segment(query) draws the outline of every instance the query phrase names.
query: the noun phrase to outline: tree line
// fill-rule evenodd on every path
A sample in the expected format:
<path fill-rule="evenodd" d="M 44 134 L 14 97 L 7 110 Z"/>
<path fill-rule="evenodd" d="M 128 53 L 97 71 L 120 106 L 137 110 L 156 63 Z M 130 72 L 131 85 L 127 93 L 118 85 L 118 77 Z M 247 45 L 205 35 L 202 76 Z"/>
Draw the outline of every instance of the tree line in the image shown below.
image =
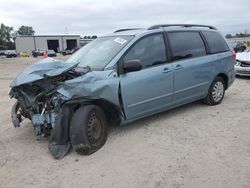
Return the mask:
<path fill-rule="evenodd" d="M 82 39 L 96 39 L 98 37 L 95 35 L 91 36 L 86 36 L 80 38 Z"/>
<path fill-rule="evenodd" d="M 228 38 L 239 38 L 250 37 L 250 34 L 242 33 L 237 33 L 234 35 L 230 34 L 226 34 L 225 37 Z"/>
<path fill-rule="evenodd" d="M 1 22 L 0 29 L 0 49 L 3 50 L 7 50 L 5 49 L 11 50 L 15 49 L 15 44 L 14 42 L 17 35 L 34 35 L 35 32 L 32 27 L 28 26 L 21 26 L 18 30 L 14 30 L 13 27 L 8 26 L 2 23 Z"/>

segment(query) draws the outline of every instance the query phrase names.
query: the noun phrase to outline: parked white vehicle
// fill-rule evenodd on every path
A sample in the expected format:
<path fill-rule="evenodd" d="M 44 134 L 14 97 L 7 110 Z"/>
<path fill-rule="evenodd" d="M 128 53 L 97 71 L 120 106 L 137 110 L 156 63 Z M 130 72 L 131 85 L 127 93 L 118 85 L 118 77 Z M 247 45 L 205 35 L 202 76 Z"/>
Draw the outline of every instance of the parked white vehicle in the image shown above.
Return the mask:
<path fill-rule="evenodd" d="M 5 52 L 5 56 L 8 58 L 17 57 L 18 55 L 18 53 L 14 50 L 6 50 Z"/>
<path fill-rule="evenodd" d="M 236 75 L 243 76 L 250 76 L 250 50 L 247 51 L 239 53 L 236 54 L 236 62 L 237 62 L 235 66 Z"/>

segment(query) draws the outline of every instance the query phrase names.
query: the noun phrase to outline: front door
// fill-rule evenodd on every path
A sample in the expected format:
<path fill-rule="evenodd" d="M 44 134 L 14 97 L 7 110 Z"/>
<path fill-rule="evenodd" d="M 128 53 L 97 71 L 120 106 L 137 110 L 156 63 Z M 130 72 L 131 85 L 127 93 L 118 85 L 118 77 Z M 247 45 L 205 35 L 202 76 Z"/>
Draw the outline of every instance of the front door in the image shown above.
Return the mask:
<path fill-rule="evenodd" d="M 167 62 L 167 58 L 166 51 L 163 34 L 159 34 L 151 35 L 143 38 L 138 41 L 133 47 L 129 49 L 123 59 L 124 63 L 127 61 L 135 59 L 140 60 L 143 68 L 142 70 L 135 72 L 129 72 L 121 75 L 120 77 L 121 91 L 123 103 L 124 108 L 127 120 L 137 119 L 137 118 L 141 117 L 158 112 L 160 110 L 171 104 L 173 95 L 173 69 L 172 64 Z"/>

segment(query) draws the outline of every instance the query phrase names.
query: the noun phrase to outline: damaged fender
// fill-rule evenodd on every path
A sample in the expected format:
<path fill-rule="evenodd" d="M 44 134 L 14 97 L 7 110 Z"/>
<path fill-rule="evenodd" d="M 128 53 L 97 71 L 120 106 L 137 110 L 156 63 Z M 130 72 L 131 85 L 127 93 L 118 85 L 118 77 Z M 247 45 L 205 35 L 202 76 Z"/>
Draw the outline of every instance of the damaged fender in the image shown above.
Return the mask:
<path fill-rule="evenodd" d="M 67 63 L 49 58 L 47 58 L 29 66 L 13 80 L 10 86 L 11 87 L 10 96 L 16 98 L 17 102 L 12 111 L 12 121 L 15 127 L 19 127 L 23 117 L 25 118 L 29 118 L 32 122 L 36 135 L 50 135 L 49 144 L 49 149 L 55 159 L 60 159 L 67 154 L 71 147 L 69 127 L 70 127 L 71 118 L 76 109 L 82 106 L 90 103 L 100 106 L 107 114 L 105 115 L 111 115 L 110 119 L 114 119 L 120 122 L 123 115 L 121 109 L 119 91 L 119 85 L 120 81 L 115 69 L 97 71 L 93 70 L 90 70 L 83 72 L 75 70 L 77 63 Z"/>
<path fill-rule="evenodd" d="M 91 96 L 92 99 L 96 98 L 97 99 L 104 99 L 113 103 L 119 106 L 119 99 L 118 95 L 119 83 L 119 78 L 114 70 L 107 70 L 103 71 L 95 71 L 89 72 L 84 75 L 74 79 L 63 82 L 57 92 L 69 99 L 73 99 L 85 96 Z"/>
<path fill-rule="evenodd" d="M 105 101 L 113 106 L 121 117 L 121 109 L 119 109 L 119 99 L 118 94 L 119 84 L 119 80 L 116 73 L 112 70 L 102 71 L 102 74 L 98 74 L 98 71 L 93 72 L 89 72 L 85 75 L 62 83 L 60 87 L 57 92 L 61 94 L 68 99 L 70 99 L 70 101 L 64 103 L 59 112 L 56 118 L 55 125 L 51 133 L 49 144 L 49 149 L 51 153 L 56 159 L 60 159 L 66 155 L 69 151 L 71 147 L 70 138 L 70 125 L 71 119 L 73 115 L 76 110 L 80 106 L 91 104 L 96 104 L 96 100 Z M 107 72 L 104 75 L 103 72 Z M 91 98 L 87 97 L 91 95 Z"/>

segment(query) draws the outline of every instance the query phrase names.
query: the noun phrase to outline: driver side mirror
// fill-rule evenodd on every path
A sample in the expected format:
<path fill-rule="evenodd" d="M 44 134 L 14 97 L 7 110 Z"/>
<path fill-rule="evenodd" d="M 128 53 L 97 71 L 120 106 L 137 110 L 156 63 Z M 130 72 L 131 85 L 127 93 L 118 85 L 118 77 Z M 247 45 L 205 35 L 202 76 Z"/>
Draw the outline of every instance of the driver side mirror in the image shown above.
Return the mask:
<path fill-rule="evenodd" d="M 139 59 L 133 59 L 135 60 L 131 60 L 124 62 L 122 67 L 124 72 L 126 73 L 127 72 L 133 72 L 138 71 L 142 69 L 142 67 L 141 63 Z"/>

